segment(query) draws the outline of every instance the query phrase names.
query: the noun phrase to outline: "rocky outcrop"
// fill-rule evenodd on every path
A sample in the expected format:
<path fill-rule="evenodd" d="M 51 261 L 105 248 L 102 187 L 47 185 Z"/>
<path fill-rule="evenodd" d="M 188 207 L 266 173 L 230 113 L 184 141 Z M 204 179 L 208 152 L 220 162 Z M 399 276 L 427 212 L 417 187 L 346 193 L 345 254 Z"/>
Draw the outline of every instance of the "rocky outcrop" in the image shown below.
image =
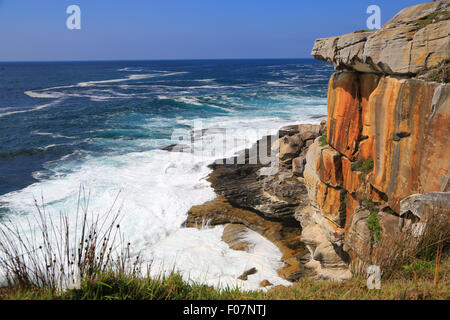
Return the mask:
<path fill-rule="evenodd" d="M 384 239 L 394 238 L 408 226 L 420 224 L 427 217 L 439 215 L 450 215 L 450 188 L 449 183 L 450 153 L 447 147 L 450 143 L 450 85 L 440 78 L 444 83 L 420 79 L 415 76 L 423 71 L 441 66 L 443 61 L 448 64 L 450 57 L 450 3 L 446 1 L 437 1 L 414 6 L 403 10 L 378 31 L 349 34 L 342 36 L 317 40 L 312 51 L 314 57 L 334 64 L 337 71 L 329 81 L 327 108 L 328 112 L 326 144 L 324 137 L 315 141 L 306 154 L 303 174 L 311 205 L 296 209 L 296 218 L 301 222 L 303 229 L 302 236 L 314 259 L 322 260 L 322 266 L 341 271 L 352 262 L 374 262 L 374 255 L 381 253 L 376 244 L 380 237 Z M 316 252 L 317 248 L 333 248 L 335 255 L 331 258 L 329 250 L 326 256 Z"/>
<path fill-rule="evenodd" d="M 224 198 L 219 195 L 216 199 L 201 205 L 192 207 L 189 211 L 187 220 L 183 226 L 190 227 L 200 228 L 208 226 L 225 225 L 239 225 L 252 230 L 260 234 L 275 244 L 281 250 L 284 266 L 277 272 L 284 278 L 291 281 L 297 280 L 301 277 L 312 273 L 301 262 L 309 255 L 301 239 L 301 228 L 299 228 L 299 223 L 283 221 L 269 220 L 256 212 L 235 207 Z M 229 232 L 235 232 L 238 230 L 231 231 L 227 226 L 223 235 L 223 239 L 229 244 L 231 248 L 240 250 L 248 248 L 248 243 L 242 242 L 242 237 L 239 236 L 243 229 L 233 235 Z"/>
<path fill-rule="evenodd" d="M 184 226 L 200 228 L 206 226 L 225 225 L 222 239 L 234 250 L 247 250 L 250 244 L 245 241 L 245 230 L 250 229 L 257 232 L 271 241 L 280 249 L 284 266 L 279 271 L 280 276 L 288 280 L 294 281 L 303 276 L 314 274 L 312 268 L 305 266 L 305 262 L 310 260 L 310 254 L 301 238 L 301 231 L 300 224 L 294 217 L 296 209 L 309 205 L 309 199 L 307 190 L 302 178 L 295 174 L 292 169 L 295 156 L 304 157 L 313 140 L 325 132 L 325 123 L 321 125 L 300 125 L 284 127 L 279 130 L 278 141 L 271 137 L 265 137 L 257 142 L 249 150 L 244 150 L 235 157 L 218 161 L 210 166 L 213 170 L 208 178 L 218 197 L 214 200 L 199 206 L 192 207 L 189 212 Z M 269 139 L 270 151 L 279 149 L 270 163 L 264 164 L 258 159 L 250 159 L 253 150 L 259 147 L 265 139 Z M 245 163 L 239 163 L 235 160 L 240 157 L 245 159 Z M 281 165 L 273 167 L 274 162 Z"/>
<path fill-rule="evenodd" d="M 450 186 L 449 181 L 450 159 L 450 103 L 449 99 L 450 85 L 445 82 L 446 76 L 425 80 L 422 71 L 430 72 L 438 66 L 447 70 L 450 44 L 449 1 L 426 3 L 403 10 L 378 31 L 355 33 L 316 41 L 312 53 L 317 58 L 334 64 L 337 71 L 329 81 L 327 105 L 329 119 L 319 125 L 292 125 L 280 129 L 278 136 L 267 137 L 270 143 L 259 142 L 229 159 L 223 159 L 211 165 L 212 171 L 208 178 L 218 197 L 214 200 L 190 209 L 185 225 L 191 227 L 225 225 L 222 239 L 234 250 L 248 250 L 250 245 L 244 238 L 248 228 L 271 240 L 281 250 L 284 267 L 278 271 L 283 278 L 293 281 L 308 275 L 339 280 L 351 277 L 351 271 L 377 262 L 384 250 L 390 250 L 389 246 L 380 246 L 404 232 L 417 233 L 426 224 L 428 217 L 441 216 L 446 222 L 450 216 Z M 262 161 L 260 152 L 265 149 L 272 154 L 267 162 Z"/>
<path fill-rule="evenodd" d="M 365 73 L 370 72 L 392 75 L 414 75 L 425 69 L 430 69 L 434 68 L 447 59 L 450 46 L 450 40 L 449 36 L 450 30 L 449 9 L 450 5 L 449 1 L 435 1 L 413 6 L 402 10 L 379 30 L 348 34 L 341 36 L 316 40 L 311 54 L 316 58 L 334 64 L 337 70 L 347 69 Z"/>

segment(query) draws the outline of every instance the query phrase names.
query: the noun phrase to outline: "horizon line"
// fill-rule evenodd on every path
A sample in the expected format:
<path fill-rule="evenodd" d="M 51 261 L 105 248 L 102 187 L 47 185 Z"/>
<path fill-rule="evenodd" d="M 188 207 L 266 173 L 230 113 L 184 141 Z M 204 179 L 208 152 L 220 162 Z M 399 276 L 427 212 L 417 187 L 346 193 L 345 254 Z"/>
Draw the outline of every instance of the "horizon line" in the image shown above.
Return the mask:
<path fill-rule="evenodd" d="M 299 57 L 293 58 L 294 57 L 290 58 L 194 58 L 160 59 L 120 59 L 90 60 L 12 60 L 0 61 L 0 63 L 40 63 L 49 62 L 47 63 L 56 62 L 129 62 L 152 61 L 214 61 L 237 60 L 298 60 L 302 59 L 307 60 L 318 60 L 311 57 L 306 58 L 304 57 Z"/>

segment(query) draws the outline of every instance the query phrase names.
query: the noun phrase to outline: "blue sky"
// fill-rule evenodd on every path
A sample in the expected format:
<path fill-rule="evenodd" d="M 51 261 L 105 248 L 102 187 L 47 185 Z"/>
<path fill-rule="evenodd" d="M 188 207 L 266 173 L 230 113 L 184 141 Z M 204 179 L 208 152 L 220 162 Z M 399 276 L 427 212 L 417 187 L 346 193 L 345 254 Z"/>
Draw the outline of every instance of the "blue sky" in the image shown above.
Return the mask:
<path fill-rule="evenodd" d="M 366 8 L 373 4 L 380 6 L 382 25 L 403 8 L 426 1 L 402 0 L 342 0 L 144 0 L 0 0 L 0 61 L 112 60 L 183 59 L 245 58 L 309 58 L 314 39 L 366 29 Z M 79 5 L 82 13 L 81 30 L 67 30 L 66 25 L 66 8 L 73 4 Z"/>

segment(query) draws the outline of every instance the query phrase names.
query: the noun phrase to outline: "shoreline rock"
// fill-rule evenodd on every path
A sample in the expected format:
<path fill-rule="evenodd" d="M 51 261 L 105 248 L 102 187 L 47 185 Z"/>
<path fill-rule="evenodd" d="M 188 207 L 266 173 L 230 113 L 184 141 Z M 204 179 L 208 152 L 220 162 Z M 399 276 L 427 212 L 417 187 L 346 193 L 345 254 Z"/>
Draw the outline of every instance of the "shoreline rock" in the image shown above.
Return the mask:
<path fill-rule="evenodd" d="M 310 260 L 309 253 L 301 239 L 301 224 L 294 218 L 295 210 L 309 204 L 309 200 L 306 187 L 302 178 L 297 176 L 289 169 L 285 165 L 292 166 L 293 157 L 286 158 L 280 153 L 273 155 L 270 163 L 262 164 L 259 160 L 255 162 L 250 159 L 251 150 L 242 150 L 238 156 L 211 164 L 209 168 L 213 170 L 207 178 L 217 195 L 216 199 L 190 209 L 184 226 L 200 228 L 204 226 L 226 225 L 223 237 L 230 246 L 240 249 L 245 248 L 245 244 L 239 241 L 239 233 L 248 228 L 258 233 L 276 245 L 281 250 L 284 265 L 278 272 L 281 277 L 290 281 L 295 281 L 301 277 L 314 274 L 312 269 L 304 266 Z M 282 139 L 302 135 L 307 142 L 325 131 L 325 122 L 320 125 L 299 125 L 284 127 L 279 130 L 279 139 L 275 144 L 280 144 Z M 289 146 L 294 154 L 306 153 L 308 146 L 302 142 Z M 247 161 L 243 164 L 237 164 L 236 157 L 243 156 Z M 284 165 L 274 168 L 280 158 L 284 159 Z M 259 147 L 260 143 L 265 137 L 254 144 L 250 149 Z M 276 141 L 271 141 L 267 151 L 272 152 L 272 146 Z"/>

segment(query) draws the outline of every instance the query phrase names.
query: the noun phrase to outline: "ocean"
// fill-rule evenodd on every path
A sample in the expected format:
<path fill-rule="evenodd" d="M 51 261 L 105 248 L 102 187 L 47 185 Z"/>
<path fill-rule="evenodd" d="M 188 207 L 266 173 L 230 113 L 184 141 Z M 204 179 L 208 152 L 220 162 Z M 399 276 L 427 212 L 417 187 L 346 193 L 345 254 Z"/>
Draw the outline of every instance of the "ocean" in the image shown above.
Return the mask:
<path fill-rule="evenodd" d="M 215 195 L 206 178 L 211 170 L 206 166 L 219 157 L 232 155 L 235 150 L 224 150 L 223 154 L 216 152 L 217 142 L 213 137 L 216 129 L 228 129 L 226 138 L 235 140 L 238 149 L 250 146 L 254 141 L 243 137 L 250 129 L 256 132 L 255 140 L 268 131 L 274 132 L 284 125 L 300 123 L 319 123 L 326 115 L 326 99 L 328 80 L 334 68 L 322 62 L 308 59 L 272 60 L 123 61 L 111 62 L 58 62 L 0 63 L 0 219 L 9 219 L 20 224 L 36 212 L 34 199 L 44 199 L 47 211 L 56 216 L 61 210 L 70 214 L 76 210 L 80 185 L 90 192 L 89 209 L 93 212 L 107 212 L 118 195 L 121 207 L 121 227 L 134 252 L 153 264 L 155 273 L 176 267 L 187 278 L 214 286 L 237 285 L 244 289 L 256 289 L 261 280 L 267 279 L 274 284 L 288 284 L 275 273 L 280 264 L 281 253 L 275 246 L 257 233 L 249 232 L 248 237 L 254 245 L 250 252 L 231 250 L 221 239 L 223 227 L 196 229 L 181 227 L 191 206 L 214 199 Z M 179 142 L 176 132 L 190 132 L 198 123 L 205 129 L 202 148 L 208 152 L 200 157 L 191 153 L 168 152 L 162 148 Z M 235 280 L 241 273 L 254 266 L 259 271 L 247 281 Z"/>

